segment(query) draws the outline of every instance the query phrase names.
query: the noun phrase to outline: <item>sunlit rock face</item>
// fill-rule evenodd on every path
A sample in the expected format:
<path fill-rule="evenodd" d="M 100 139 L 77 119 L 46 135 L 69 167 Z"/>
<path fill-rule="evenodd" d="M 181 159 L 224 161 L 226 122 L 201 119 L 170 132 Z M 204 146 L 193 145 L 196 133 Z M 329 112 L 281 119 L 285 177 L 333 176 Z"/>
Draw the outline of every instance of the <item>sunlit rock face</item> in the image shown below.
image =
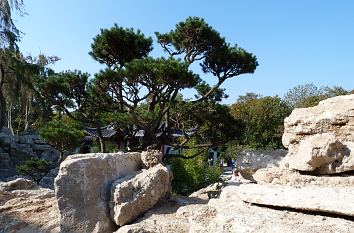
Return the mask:
<path fill-rule="evenodd" d="M 314 174 L 327 174 L 340 173 L 354 170 L 354 95 L 347 95 L 343 96 L 339 96 L 322 101 L 315 107 L 295 109 L 290 116 L 285 119 L 284 124 L 285 128 L 282 140 L 284 146 L 288 148 L 289 152 L 281 164 L 284 167 L 297 170 L 310 172 Z"/>
<path fill-rule="evenodd" d="M 61 232 L 112 232 L 116 227 L 109 215 L 109 207 L 108 203 L 110 198 L 110 188 L 112 183 L 118 179 L 140 170 L 142 165 L 140 153 L 110 154 L 96 153 L 98 154 L 80 154 L 71 156 L 61 163 L 58 175 L 55 180 L 55 192 L 61 217 L 60 222 Z"/>
<path fill-rule="evenodd" d="M 237 159 L 237 168 L 242 177 L 246 179 L 254 181 L 253 174 L 258 170 L 263 168 L 278 167 L 280 162 L 287 154 L 287 150 L 281 150 L 283 149 L 275 150 L 253 150 L 250 149 L 242 151 L 238 156 Z"/>
<path fill-rule="evenodd" d="M 170 175 L 171 173 L 167 168 L 160 164 L 146 170 L 144 170 L 131 177 L 127 177 L 117 180 L 112 184 L 111 191 L 110 209 L 111 217 L 117 225 L 121 226 L 131 222 L 151 208 L 161 199 L 167 194 L 170 189 L 171 183 Z"/>

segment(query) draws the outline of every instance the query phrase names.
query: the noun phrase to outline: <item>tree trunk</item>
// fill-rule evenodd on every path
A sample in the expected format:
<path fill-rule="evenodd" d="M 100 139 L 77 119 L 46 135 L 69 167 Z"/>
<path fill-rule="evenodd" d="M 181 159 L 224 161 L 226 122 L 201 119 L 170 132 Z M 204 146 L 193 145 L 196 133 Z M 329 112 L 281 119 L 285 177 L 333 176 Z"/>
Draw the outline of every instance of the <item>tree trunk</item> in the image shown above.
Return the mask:
<path fill-rule="evenodd" d="M 96 129 L 100 144 L 100 150 L 102 153 L 106 153 L 106 148 L 105 141 L 102 134 L 101 125 L 99 121 L 97 121 L 96 124 Z"/>
<path fill-rule="evenodd" d="M 25 120 L 24 124 L 25 122 L 24 129 L 25 130 L 27 130 L 29 125 L 28 119 L 29 111 L 29 104 L 30 103 L 26 102 L 25 111 Z"/>
<path fill-rule="evenodd" d="M 10 105 L 8 111 L 7 117 L 8 127 L 10 129 L 12 133 L 12 135 L 14 135 L 14 131 L 12 125 L 12 113 L 13 103 L 11 99 L 10 101 Z"/>
<path fill-rule="evenodd" d="M 119 99 L 120 103 L 119 105 L 120 111 L 124 112 L 123 111 L 124 109 L 123 100 L 123 93 L 122 80 L 119 84 Z"/>
<path fill-rule="evenodd" d="M 142 140 L 144 140 L 140 143 L 143 144 L 140 146 L 144 149 L 145 149 L 149 146 L 151 146 L 155 144 L 156 144 L 156 146 L 160 146 L 161 145 L 157 145 L 157 144 L 156 137 L 153 130 L 149 127 L 145 127 L 144 130 L 144 135 Z"/>
<path fill-rule="evenodd" d="M 101 154 L 102 153 L 106 153 L 106 146 L 105 141 L 103 137 L 99 137 L 100 147 Z"/>
<path fill-rule="evenodd" d="M 64 159 L 64 154 L 62 150 L 60 150 L 59 153 L 59 157 L 58 161 L 57 161 L 60 166 L 61 163 Z"/>

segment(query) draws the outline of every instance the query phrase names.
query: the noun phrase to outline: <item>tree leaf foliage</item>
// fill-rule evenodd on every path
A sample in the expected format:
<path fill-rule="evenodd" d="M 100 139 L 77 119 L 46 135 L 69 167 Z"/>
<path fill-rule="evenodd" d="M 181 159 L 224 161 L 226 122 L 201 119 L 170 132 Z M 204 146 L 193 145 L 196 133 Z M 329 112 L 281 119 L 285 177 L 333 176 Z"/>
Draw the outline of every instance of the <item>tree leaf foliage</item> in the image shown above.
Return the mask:
<path fill-rule="evenodd" d="M 241 131 L 240 144 L 252 148 L 260 148 L 275 149 L 282 148 L 282 142 L 281 140 L 283 132 L 284 119 L 290 114 L 290 108 L 278 96 L 272 97 L 268 96 L 264 97 L 251 93 L 245 96 L 241 96 L 237 102 L 231 106 L 231 114 L 241 122 Z"/>
<path fill-rule="evenodd" d="M 96 60 L 101 63 L 105 64 L 111 68 L 118 68 L 123 67 L 126 63 L 130 62 L 135 59 L 140 59 L 147 56 L 152 49 L 152 38 L 148 37 L 147 39 L 139 30 L 135 31 L 131 28 L 126 28 L 120 27 L 116 24 L 110 29 L 101 29 L 101 33 L 94 38 L 94 41 L 91 46 L 92 50 L 89 54 Z"/>

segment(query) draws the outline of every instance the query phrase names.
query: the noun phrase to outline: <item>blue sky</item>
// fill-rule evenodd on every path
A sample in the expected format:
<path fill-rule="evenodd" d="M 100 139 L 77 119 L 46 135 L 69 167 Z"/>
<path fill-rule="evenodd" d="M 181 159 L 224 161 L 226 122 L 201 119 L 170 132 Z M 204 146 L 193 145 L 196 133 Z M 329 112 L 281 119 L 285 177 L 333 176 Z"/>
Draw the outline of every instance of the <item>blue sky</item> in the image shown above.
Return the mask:
<path fill-rule="evenodd" d="M 128 1 L 114 0 L 63 0 L 59 1 L 49 0 L 24 0 L 26 15 L 22 17 L 16 17 L 15 22 L 18 28 L 24 32 L 20 46 L 21 51 L 25 54 L 37 55 L 41 53 L 58 56 L 62 59 L 53 68 L 57 71 L 78 69 L 93 74 L 105 67 L 96 62 L 88 55 L 93 38 L 99 33 L 101 28 L 111 28 L 115 22 L 120 26 L 138 28 L 146 35 L 155 38 L 154 31 L 163 33 L 173 29 L 176 24 L 190 16 L 196 16 L 204 18 L 207 23 L 213 27 L 232 44 L 237 44 L 258 57 L 259 66 L 254 74 L 242 75 L 227 81 L 222 86 L 230 97 L 224 102 L 229 104 L 235 102 L 238 96 L 250 92 L 258 93 L 264 95 L 277 95 L 281 97 L 291 88 L 299 84 L 312 83 L 316 85 L 341 86 L 347 89 L 354 89 L 354 1 L 348 0 L 335 1 L 331 0 L 298 0 L 294 1 L 274 0 L 222 0 L 218 1 L 186 0 L 173 1 L 153 0 L 132 0 Z M 151 55 L 156 57 L 165 55 L 156 43 L 155 48 Z M 212 83 L 212 77 L 205 78 Z"/>

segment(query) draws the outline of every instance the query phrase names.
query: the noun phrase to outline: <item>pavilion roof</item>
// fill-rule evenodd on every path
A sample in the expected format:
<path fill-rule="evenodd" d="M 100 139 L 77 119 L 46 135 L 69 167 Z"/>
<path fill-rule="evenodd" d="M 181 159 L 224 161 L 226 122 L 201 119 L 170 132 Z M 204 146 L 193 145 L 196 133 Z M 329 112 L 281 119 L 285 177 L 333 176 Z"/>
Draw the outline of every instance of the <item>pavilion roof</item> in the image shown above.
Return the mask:
<path fill-rule="evenodd" d="M 115 129 L 113 124 L 110 124 L 104 127 L 101 127 L 102 136 L 105 138 L 108 138 L 114 136 L 116 134 L 117 130 Z M 97 128 L 94 128 L 86 127 L 84 130 L 87 134 L 94 137 L 98 137 Z"/>

